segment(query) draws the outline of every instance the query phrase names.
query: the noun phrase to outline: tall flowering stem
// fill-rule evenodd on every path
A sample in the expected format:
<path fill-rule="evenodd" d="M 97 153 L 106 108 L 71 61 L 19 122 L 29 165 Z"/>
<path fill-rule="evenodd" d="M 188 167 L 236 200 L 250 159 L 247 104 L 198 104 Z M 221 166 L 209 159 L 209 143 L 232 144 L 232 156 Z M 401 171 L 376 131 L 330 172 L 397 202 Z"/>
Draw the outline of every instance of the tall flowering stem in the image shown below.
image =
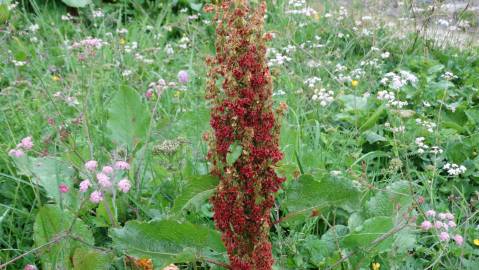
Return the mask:
<path fill-rule="evenodd" d="M 216 6 L 208 6 L 207 10 L 216 11 L 216 56 L 206 60 L 210 67 L 207 97 L 212 103 L 210 123 L 214 133 L 209 142 L 210 146 L 208 156 L 213 166 L 211 173 L 220 178 L 220 183 L 211 201 L 214 208 L 214 219 L 217 227 L 222 233 L 222 238 L 228 251 L 231 268 L 235 270 L 261 270 L 272 269 L 273 260 L 271 243 L 269 241 L 269 232 L 271 224 L 270 211 L 274 204 L 274 193 L 278 191 L 284 179 L 277 176 L 274 169 L 276 163 L 282 159 L 282 154 L 279 148 L 279 122 L 276 117 L 281 116 L 286 106 L 282 105 L 274 112 L 272 106 L 272 81 L 266 58 L 266 42 L 271 39 L 271 34 L 263 33 L 264 17 L 267 8 L 264 2 L 255 7 L 251 7 L 246 0 L 227 0 Z M 235 160 L 227 157 L 240 155 Z"/>

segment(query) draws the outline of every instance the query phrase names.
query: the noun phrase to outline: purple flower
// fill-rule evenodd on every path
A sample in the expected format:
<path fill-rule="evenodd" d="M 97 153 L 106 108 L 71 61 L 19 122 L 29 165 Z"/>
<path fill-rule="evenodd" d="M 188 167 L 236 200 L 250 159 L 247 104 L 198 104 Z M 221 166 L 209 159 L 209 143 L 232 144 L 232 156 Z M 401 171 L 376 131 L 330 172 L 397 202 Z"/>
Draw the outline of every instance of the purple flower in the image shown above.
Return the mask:
<path fill-rule="evenodd" d="M 131 188 L 131 184 L 129 180 L 127 179 L 123 179 L 118 182 L 118 185 L 119 191 L 120 189 L 123 193 L 127 193 L 130 189 Z"/>
<path fill-rule="evenodd" d="M 80 182 L 79 187 L 79 191 L 83 193 L 87 191 L 87 190 L 91 185 L 90 181 L 87 179 Z"/>
<path fill-rule="evenodd" d="M 437 230 L 438 229 L 442 228 L 444 224 L 440 221 L 436 221 L 434 224 L 434 226 Z"/>
<path fill-rule="evenodd" d="M 97 161 L 93 160 L 92 160 L 85 162 L 85 165 L 84 165 L 87 170 L 92 171 L 96 170 L 96 169 L 98 165 Z"/>
<path fill-rule="evenodd" d="M 117 161 L 114 166 L 116 168 L 114 169 L 123 170 L 129 170 L 130 168 L 130 167 L 129 163 L 128 163 L 124 161 Z"/>
<path fill-rule="evenodd" d="M 458 225 L 453 221 L 451 220 L 447 223 L 449 227 L 454 228 Z"/>
<path fill-rule="evenodd" d="M 102 169 L 102 173 L 109 175 L 109 174 L 113 173 L 114 169 L 110 166 L 104 166 Z"/>
<path fill-rule="evenodd" d="M 108 188 L 112 186 L 112 182 L 111 184 L 110 179 L 106 174 L 102 173 L 98 173 L 96 176 L 97 180 L 101 187 Z"/>
<path fill-rule="evenodd" d="M 456 243 L 457 245 L 462 246 L 464 242 L 464 240 L 462 236 L 457 234 L 453 237 L 453 239 Z"/>
<path fill-rule="evenodd" d="M 22 150 L 18 149 L 11 149 L 8 154 L 12 157 L 18 158 L 24 156 L 24 152 Z"/>
<path fill-rule="evenodd" d="M 426 231 L 430 229 L 431 227 L 432 229 L 432 223 L 430 221 L 426 220 L 421 223 L 421 228 Z"/>
<path fill-rule="evenodd" d="M 425 211 L 427 212 L 425 213 L 427 217 L 435 217 L 436 213 L 436 211 L 432 210 L 427 210 L 429 211 Z"/>
<path fill-rule="evenodd" d="M 450 237 L 448 233 L 446 232 L 441 232 L 439 236 L 439 239 L 442 241 L 447 241 L 445 242 L 449 241 Z"/>
<path fill-rule="evenodd" d="M 32 139 L 32 137 L 30 136 L 23 138 L 20 143 L 20 144 L 17 145 L 17 147 L 20 147 L 26 150 L 30 150 L 33 146 L 34 145 Z"/>
<path fill-rule="evenodd" d="M 180 72 L 179 70 L 178 77 L 178 81 L 183 84 L 186 84 L 189 80 L 189 76 L 187 72 L 188 71 L 182 70 Z"/>
<path fill-rule="evenodd" d="M 62 183 L 59 185 L 59 191 L 62 193 L 67 193 L 69 190 L 69 188 L 66 184 Z"/>
<path fill-rule="evenodd" d="M 35 265 L 29 264 L 27 265 L 25 265 L 24 270 L 38 270 L 38 269 Z"/>
<path fill-rule="evenodd" d="M 439 219 L 444 220 L 446 219 L 446 213 L 439 213 L 438 215 Z"/>
<path fill-rule="evenodd" d="M 103 196 L 102 192 L 98 191 L 93 191 L 90 196 L 90 201 L 93 203 L 98 203 L 102 201 L 103 200 Z"/>

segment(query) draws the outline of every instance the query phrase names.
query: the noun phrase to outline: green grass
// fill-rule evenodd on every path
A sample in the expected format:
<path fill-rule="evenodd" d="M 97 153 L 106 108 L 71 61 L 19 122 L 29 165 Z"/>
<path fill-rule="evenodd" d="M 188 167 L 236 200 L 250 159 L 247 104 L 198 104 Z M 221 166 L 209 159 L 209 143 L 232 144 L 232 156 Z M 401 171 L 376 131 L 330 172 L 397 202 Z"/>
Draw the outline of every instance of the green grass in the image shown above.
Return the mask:
<path fill-rule="evenodd" d="M 50 2 L 44 5 L 20 5 L 10 12 L 8 21 L 0 23 L 0 147 L 0 265 L 41 245 L 70 228 L 62 226 L 78 218 L 73 234 L 86 239 L 69 238 L 24 256 L 6 269 L 21 269 L 28 263 L 44 266 L 40 269 L 70 269 L 134 269 L 124 255 L 153 258 L 158 270 L 164 264 L 175 263 L 185 269 L 222 269 L 204 259 L 226 262 L 224 251 L 217 245 L 207 187 L 191 180 L 208 173 L 207 148 L 201 134 L 209 130 L 209 110 L 204 98 L 206 75 L 205 57 L 214 53 L 214 28 L 208 23 L 213 17 L 202 12 L 199 19 L 188 19 L 195 11 L 190 8 L 185 12 L 172 4 L 108 4 L 84 8 L 71 21 L 62 21 L 67 9 L 60 3 Z M 397 37 L 397 28 L 389 27 L 376 16 L 358 26 L 359 17 L 347 15 L 340 21 L 337 6 L 330 4 L 318 17 L 286 14 L 292 7 L 286 0 L 269 3 L 266 29 L 276 34 L 269 47 L 290 58 L 284 64 L 271 66 L 274 83 L 274 103 L 285 102 L 290 107 L 282 124 L 281 147 L 285 155 L 277 171 L 287 178 L 271 217 L 277 221 L 271 232 L 277 269 L 370 269 L 373 263 L 380 263 L 382 269 L 477 269 L 479 250 L 478 210 L 479 160 L 479 57 L 477 48 L 438 48 L 430 41 L 406 33 L 402 39 Z M 133 189 L 127 194 L 107 195 L 99 207 L 78 193 L 78 184 L 88 176 L 82 164 L 94 158 L 103 166 L 117 160 L 128 160 L 132 168 L 122 176 L 131 179 Z M 454 214 L 457 227 L 448 231 L 464 237 L 464 245 L 439 240 L 437 231 L 423 232 L 419 226 L 426 218 L 425 212 L 430 209 Z M 169 235 L 142 224 L 151 220 L 182 223 L 170 232 L 182 254 L 167 257 L 132 250 L 136 248 L 171 251 L 160 244 Z M 159 97 L 144 98 L 150 83 L 163 80 L 176 83 L 179 70 L 189 71 L 189 83 L 170 87 Z M 418 79 L 395 90 L 380 82 L 387 72 L 409 71 Z M 7 154 L 26 136 L 32 136 L 35 146 L 22 158 L 12 158 Z M 106 44 L 102 48 L 89 51 L 67 47 L 88 37 L 102 39 Z M 394 92 L 396 101 L 408 101 L 401 109 L 378 98 L 378 91 Z M 325 107 L 312 97 L 322 88 L 334 93 Z M 447 163 L 463 165 L 467 171 L 451 177 L 443 167 Z M 213 235 L 203 247 L 196 239 L 183 238 L 187 232 Z M 61 182 L 70 186 L 69 194 L 61 198 L 56 191 Z M 38 212 L 49 213 L 63 225 L 51 224 Z M 98 262 L 96 266 L 80 266 L 70 261 L 83 260 Z M 140 239 L 128 239 L 141 225 L 145 228 Z M 186 200 L 191 197 L 186 212 L 173 210 Z M 310 88 L 306 80 L 314 76 L 322 79 Z M 436 124 L 430 130 L 415 119 Z M 92 12 L 103 9 L 104 17 L 94 18 Z M 427 150 L 414 141 L 423 136 Z M 125 124 L 112 122 L 112 118 L 129 119 Z M 443 75 L 451 71 L 456 77 L 447 80 Z M 433 146 L 440 147 L 442 153 L 430 153 Z M 48 210 L 47 204 L 57 204 L 58 210 Z M 34 24 L 40 27 L 35 32 L 28 29 Z M 85 226 L 90 236 L 80 235 Z M 173 47 L 174 53 L 167 53 L 167 45 Z M 16 66 L 15 61 L 25 61 L 24 66 Z M 42 161 L 44 165 L 35 167 L 34 161 Z M 129 51 L 135 41 L 138 47 Z"/>

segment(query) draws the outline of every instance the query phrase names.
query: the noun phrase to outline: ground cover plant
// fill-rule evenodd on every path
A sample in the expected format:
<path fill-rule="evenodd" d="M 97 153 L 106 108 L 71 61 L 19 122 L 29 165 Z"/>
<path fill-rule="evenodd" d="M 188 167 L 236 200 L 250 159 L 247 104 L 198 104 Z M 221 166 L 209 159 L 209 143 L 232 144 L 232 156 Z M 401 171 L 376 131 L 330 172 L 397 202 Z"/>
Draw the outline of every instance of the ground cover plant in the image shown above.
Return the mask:
<path fill-rule="evenodd" d="M 0 171 L 0 269 L 374 269 L 479 269 L 479 95 L 479 50 L 474 44 L 443 44 L 425 30 L 435 24 L 461 34 L 474 25 L 475 10 L 458 10 L 450 20 L 441 11 L 450 2 L 398 1 L 404 11 L 396 21 L 361 8 L 355 1 L 343 7 L 336 1 L 272 0 L 266 1 L 0 1 Z M 424 15 L 424 19 L 416 29 L 411 20 Z"/>

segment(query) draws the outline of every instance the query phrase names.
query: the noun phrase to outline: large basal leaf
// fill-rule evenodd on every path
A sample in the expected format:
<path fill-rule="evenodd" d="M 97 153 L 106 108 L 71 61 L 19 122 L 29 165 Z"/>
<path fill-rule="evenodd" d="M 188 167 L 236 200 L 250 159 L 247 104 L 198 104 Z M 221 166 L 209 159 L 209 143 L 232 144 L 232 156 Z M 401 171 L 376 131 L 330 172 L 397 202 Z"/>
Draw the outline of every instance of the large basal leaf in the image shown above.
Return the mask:
<path fill-rule="evenodd" d="M 62 0 L 65 4 L 71 7 L 81 8 L 85 7 L 92 2 L 90 1 L 92 0 Z"/>
<path fill-rule="evenodd" d="M 397 181 L 399 182 L 394 182 L 385 188 L 385 190 L 379 192 L 366 203 L 366 209 L 371 217 L 376 216 L 394 216 L 407 210 L 411 204 L 413 200 L 410 189 L 409 182 L 405 181 Z"/>
<path fill-rule="evenodd" d="M 174 212 L 178 213 L 187 208 L 193 206 L 197 208 L 208 198 L 214 193 L 215 189 L 219 182 L 218 178 L 213 176 L 205 175 L 207 176 L 201 176 L 189 178 L 188 177 L 187 182 L 181 194 L 175 199 L 173 209 Z"/>
<path fill-rule="evenodd" d="M 345 247 L 350 249 L 361 248 L 370 248 L 375 240 L 381 237 L 385 234 L 389 232 L 393 227 L 393 222 L 391 217 L 381 216 L 376 217 L 372 218 L 365 221 L 362 226 L 357 227 L 354 231 L 349 234 L 343 239 L 342 243 Z M 377 249 L 383 251 L 387 251 L 390 247 L 393 241 L 392 236 L 382 241 L 378 244 Z"/>
<path fill-rule="evenodd" d="M 73 263 L 73 270 L 106 270 L 110 269 L 112 258 L 111 254 L 106 253 L 98 250 L 85 248 L 77 248 L 74 253 L 72 261 Z"/>
<path fill-rule="evenodd" d="M 71 166 L 66 162 L 54 157 L 43 157 L 37 158 L 25 156 L 21 158 L 15 158 L 14 161 L 19 173 L 31 177 L 34 184 L 37 184 L 44 188 L 49 198 L 53 198 L 55 202 L 60 203 L 60 199 L 65 204 L 73 208 L 77 206 L 78 202 L 77 193 L 73 192 L 64 193 L 60 193 L 59 188 L 60 183 L 68 186 L 72 192 L 74 187 L 73 182 L 73 177 L 75 172 L 72 166 Z"/>
<path fill-rule="evenodd" d="M 154 262 L 155 267 L 160 268 L 175 262 L 193 262 L 214 253 L 219 254 L 225 251 L 219 232 L 206 227 L 189 223 L 182 223 L 172 220 L 162 220 L 145 223 L 134 221 L 127 222 L 123 228 L 113 229 L 109 232 L 115 247 L 126 252 L 126 254 L 139 258 L 151 258 Z"/>
<path fill-rule="evenodd" d="M 38 211 L 33 228 L 33 237 L 36 247 L 41 246 L 65 234 L 70 228 L 73 223 L 73 226 L 70 234 L 72 237 L 64 237 L 48 247 L 43 249 L 41 258 L 43 265 L 43 269 L 72 269 L 72 257 L 76 248 L 87 247 L 86 242 L 89 246 L 94 244 L 94 239 L 87 225 L 84 224 L 82 220 L 75 218 L 69 211 L 61 210 L 58 206 L 52 205 L 45 205 Z M 73 237 L 81 239 L 81 242 L 73 239 Z"/>
<path fill-rule="evenodd" d="M 136 91 L 126 86 L 121 88 L 114 98 L 109 106 L 109 118 L 107 124 L 111 138 L 115 143 L 124 145 L 132 149 L 139 143 L 145 141 L 148 131 L 150 120 L 150 113 L 146 104 L 142 103 L 140 96 L 136 92 Z"/>
<path fill-rule="evenodd" d="M 353 184 L 350 180 L 340 177 L 334 177 L 327 175 L 323 175 L 315 179 L 312 175 L 302 175 L 296 182 L 292 183 L 290 187 L 285 190 L 286 197 L 282 204 L 291 212 L 299 212 L 308 213 L 314 209 L 323 209 L 329 207 L 341 207 L 347 210 L 355 209 L 359 206 L 360 192 Z"/>

